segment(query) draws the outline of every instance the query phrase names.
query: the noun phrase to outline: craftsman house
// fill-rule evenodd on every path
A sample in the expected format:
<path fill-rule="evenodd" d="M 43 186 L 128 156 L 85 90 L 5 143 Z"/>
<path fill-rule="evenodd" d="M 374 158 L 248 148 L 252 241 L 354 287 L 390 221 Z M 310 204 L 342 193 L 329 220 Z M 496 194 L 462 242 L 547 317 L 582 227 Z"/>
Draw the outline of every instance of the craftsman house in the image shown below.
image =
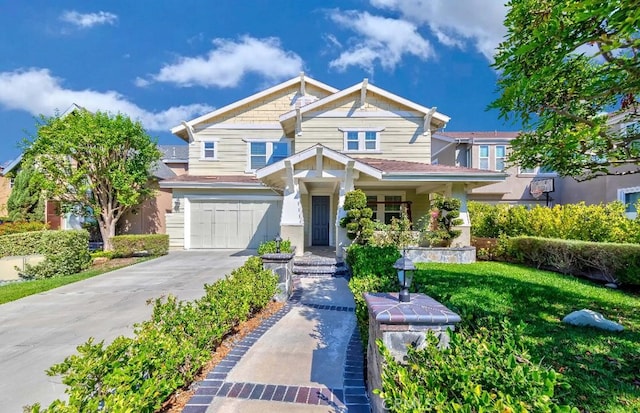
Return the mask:
<path fill-rule="evenodd" d="M 188 143 L 188 173 L 159 182 L 161 188 L 171 190 L 173 207 L 166 215 L 166 225 L 172 246 L 188 249 L 207 248 L 255 248 L 262 242 L 280 235 L 291 240 L 300 255 L 306 246 L 321 245 L 335 246 L 338 256 L 348 243 L 345 232 L 338 224 L 344 214 L 343 205 L 345 193 L 358 188 L 365 192 L 378 220 L 387 222 L 404 207 L 416 219 L 428 212 L 430 194 L 441 193 L 462 200 L 463 234 L 458 241 L 461 245 L 469 245 L 469 223 L 465 205 L 468 194 L 476 188 L 503 181 L 507 176 L 504 172 L 432 163 L 432 136 L 447 125 L 449 117 L 431 108 L 415 103 L 368 83 L 367 79 L 346 89 L 340 90 L 302 75 L 174 127 L 171 132 Z"/>

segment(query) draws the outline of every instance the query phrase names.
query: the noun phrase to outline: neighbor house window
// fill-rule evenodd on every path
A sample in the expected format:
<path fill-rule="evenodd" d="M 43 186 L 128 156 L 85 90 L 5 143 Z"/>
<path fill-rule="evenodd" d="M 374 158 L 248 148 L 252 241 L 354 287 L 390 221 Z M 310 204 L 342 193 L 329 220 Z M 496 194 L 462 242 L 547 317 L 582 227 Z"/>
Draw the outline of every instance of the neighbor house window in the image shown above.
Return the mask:
<path fill-rule="evenodd" d="M 249 141 L 249 158 L 248 160 L 249 170 L 255 170 L 287 158 L 289 155 L 289 142 L 267 141 Z"/>
<path fill-rule="evenodd" d="M 483 169 L 488 170 L 489 168 L 489 146 L 487 145 L 480 145 L 479 148 L 479 169 Z"/>
<path fill-rule="evenodd" d="M 340 129 L 344 134 L 344 150 L 350 152 L 375 152 L 380 151 L 380 133 L 383 129 L 382 128 L 370 129 L 356 129 L 345 128 Z"/>
<path fill-rule="evenodd" d="M 499 145 L 495 147 L 495 170 L 498 171 L 504 171 L 505 167 L 506 149 L 507 148 L 503 145 Z"/>
<path fill-rule="evenodd" d="M 202 159 L 211 160 L 216 160 L 217 158 L 217 150 L 216 152 L 217 143 L 214 141 L 206 141 L 202 142 Z"/>
<path fill-rule="evenodd" d="M 630 188 L 624 188 L 618 189 L 618 200 L 625 204 L 625 210 L 627 217 L 632 218 L 637 218 L 637 212 L 636 204 L 640 199 L 640 187 L 632 187 Z"/>

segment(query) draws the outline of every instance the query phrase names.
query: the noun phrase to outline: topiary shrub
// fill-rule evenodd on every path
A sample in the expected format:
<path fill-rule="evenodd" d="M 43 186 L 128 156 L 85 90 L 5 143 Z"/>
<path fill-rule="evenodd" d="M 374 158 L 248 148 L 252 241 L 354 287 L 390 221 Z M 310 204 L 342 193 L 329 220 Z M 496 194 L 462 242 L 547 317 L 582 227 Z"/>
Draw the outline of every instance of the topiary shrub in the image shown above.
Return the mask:
<path fill-rule="evenodd" d="M 111 242 L 113 249 L 114 257 L 130 257 L 136 254 L 144 254 L 152 256 L 159 256 L 168 254 L 169 246 L 169 236 L 165 234 L 142 234 L 138 235 L 125 235 L 115 236 L 111 238 Z"/>
<path fill-rule="evenodd" d="M 373 212 L 371 208 L 367 207 L 367 200 L 366 195 L 361 189 L 346 192 L 343 208 L 347 215 L 340 220 L 340 226 L 347 229 L 347 237 L 355 243 L 362 244 L 367 244 L 373 235 L 374 231 L 374 224 L 372 220 Z"/>
<path fill-rule="evenodd" d="M 459 212 L 461 204 L 459 199 L 437 196 L 431 203 L 431 209 L 430 213 L 419 220 L 419 227 L 422 233 L 423 244 L 432 247 L 450 247 L 454 239 L 461 235 L 461 230 L 453 229 L 453 227 L 462 224 L 463 220 L 459 218 Z"/>

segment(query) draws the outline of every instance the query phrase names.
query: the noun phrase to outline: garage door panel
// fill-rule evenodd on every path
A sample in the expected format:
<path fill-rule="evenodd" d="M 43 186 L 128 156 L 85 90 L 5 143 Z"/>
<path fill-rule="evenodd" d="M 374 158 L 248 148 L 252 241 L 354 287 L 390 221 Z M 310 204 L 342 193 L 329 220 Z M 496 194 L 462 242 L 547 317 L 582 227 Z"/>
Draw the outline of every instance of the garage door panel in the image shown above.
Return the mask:
<path fill-rule="evenodd" d="M 279 224 L 281 212 L 281 201 L 191 201 L 191 248 L 256 248 L 264 241 L 273 238 L 279 231 Z"/>

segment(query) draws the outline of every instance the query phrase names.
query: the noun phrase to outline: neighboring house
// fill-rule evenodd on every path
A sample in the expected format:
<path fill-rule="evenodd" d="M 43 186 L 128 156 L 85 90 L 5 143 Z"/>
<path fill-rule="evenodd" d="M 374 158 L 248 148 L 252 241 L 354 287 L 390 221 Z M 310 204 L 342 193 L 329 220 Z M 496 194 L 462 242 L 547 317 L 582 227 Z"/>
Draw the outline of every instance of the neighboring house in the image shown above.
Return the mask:
<path fill-rule="evenodd" d="M 516 166 L 506 167 L 506 159 L 510 150 L 510 142 L 517 137 L 519 132 L 454 132 L 445 131 L 434 134 L 432 139 L 433 145 L 432 163 L 436 163 L 474 168 L 484 170 L 505 172 L 509 175 L 504 181 L 494 184 L 471 189 L 468 195 L 468 200 L 490 203 L 504 203 L 524 205 L 546 205 L 546 195 L 537 198 L 530 194 L 530 186 L 532 181 L 551 178 L 558 182 L 557 174 L 540 168 L 526 169 Z M 558 189 L 550 194 L 550 204 L 560 203 Z"/>
<path fill-rule="evenodd" d="M 170 189 L 162 188 L 157 184 L 163 180 L 169 180 L 185 174 L 188 170 L 188 145 L 159 145 L 158 148 L 163 154 L 162 159 L 153 166 L 152 174 L 154 179 L 153 185 L 156 190 L 156 196 L 147 200 L 140 206 L 124 216 L 120 221 L 118 225 L 118 234 L 133 234 L 166 233 L 166 228 L 165 215 L 173 211 L 172 193 Z"/>
<path fill-rule="evenodd" d="M 345 214 L 343 207 L 345 194 L 352 189 L 363 189 L 367 196 L 378 220 L 387 222 L 404 207 L 416 219 L 428 212 L 430 195 L 438 193 L 456 197 L 462 200 L 463 236 L 457 241 L 462 245 L 470 245 L 466 199 L 473 189 L 504 181 L 507 175 L 499 171 L 432 163 L 432 134 L 442 129 L 449 120 L 447 116 L 370 84 L 365 80 L 342 91 L 302 75 L 175 127 L 171 131 L 189 144 L 188 173 L 174 178 L 161 181 L 160 187 L 173 192 L 173 211 L 165 215 L 172 246 L 188 249 L 203 248 L 255 248 L 262 242 L 280 235 L 291 240 L 300 255 L 308 245 L 334 245 L 339 256 L 348 242 L 345 231 L 337 224 Z"/>
<path fill-rule="evenodd" d="M 575 203 L 581 201 L 591 204 L 610 202 L 617 200 L 623 202 L 626 206 L 627 216 L 634 219 L 637 215 L 636 204 L 640 199 L 640 173 L 625 175 L 613 175 L 603 176 L 587 181 L 579 182 L 571 178 L 563 179 L 558 187 L 562 203 Z M 626 112 L 610 114 L 609 123 L 614 132 L 623 133 L 630 130 L 638 131 L 640 123 L 637 119 L 637 113 L 634 120 L 630 120 Z M 624 172 L 637 169 L 638 165 L 616 168 L 615 172 Z"/>

